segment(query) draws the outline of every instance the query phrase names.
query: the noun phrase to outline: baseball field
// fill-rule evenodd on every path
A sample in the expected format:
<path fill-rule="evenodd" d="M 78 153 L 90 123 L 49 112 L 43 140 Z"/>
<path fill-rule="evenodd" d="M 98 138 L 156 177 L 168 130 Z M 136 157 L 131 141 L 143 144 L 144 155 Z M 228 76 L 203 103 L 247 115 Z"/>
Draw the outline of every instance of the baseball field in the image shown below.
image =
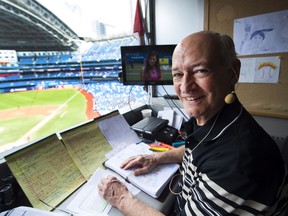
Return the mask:
<path fill-rule="evenodd" d="M 12 93 L 0 94 L 0 152 L 10 148 L 16 146 L 33 141 L 51 134 L 71 127 L 95 117 L 99 116 L 98 112 L 93 112 L 93 107 L 92 96 L 82 89 L 74 89 L 55 89 L 31 91 Z"/>

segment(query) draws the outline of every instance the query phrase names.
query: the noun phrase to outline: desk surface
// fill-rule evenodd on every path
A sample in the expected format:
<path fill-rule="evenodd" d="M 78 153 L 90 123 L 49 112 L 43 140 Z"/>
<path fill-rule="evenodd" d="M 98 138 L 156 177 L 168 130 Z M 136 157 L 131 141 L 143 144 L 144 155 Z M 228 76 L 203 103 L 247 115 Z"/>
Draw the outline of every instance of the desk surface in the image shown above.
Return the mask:
<path fill-rule="evenodd" d="M 153 208 L 161 212 L 166 215 L 170 212 L 171 208 L 174 206 L 175 196 L 169 191 L 164 199 L 160 201 L 156 199 L 141 191 L 140 193 L 136 195 L 137 198 L 141 200 L 148 205 Z M 59 209 L 66 209 L 66 208 L 69 204 L 75 197 L 79 192 L 82 189 L 80 188 L 70 196 L 57 207 Z M 116 208 L 114 207 L 113 206 L 108 215 L 111 216 L 123 216 L 123 214 Z"/>

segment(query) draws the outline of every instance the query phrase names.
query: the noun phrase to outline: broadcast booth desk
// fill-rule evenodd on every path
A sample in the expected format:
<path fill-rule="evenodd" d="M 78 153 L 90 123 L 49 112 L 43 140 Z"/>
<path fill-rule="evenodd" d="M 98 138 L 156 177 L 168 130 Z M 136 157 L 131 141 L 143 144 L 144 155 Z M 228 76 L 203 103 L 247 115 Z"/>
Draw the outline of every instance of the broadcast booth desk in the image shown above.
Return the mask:
<path fill-rule="evenodd" d="M 164 194 L 163 193 L 164 196 L 160 198 L 162 200 L 156 199 L 155 199 L 152 197 L 141 191 L 141 192 L 135 196 L 144 202 L 151 207 L 160 211 L 165 215 L 168 215 L 170 211 L 174 206 L 175 197 L 172 193 L 167 190 L 168 191 L 163 192 Z M 73 194 L 62 203 L 59 207 L 59 209 L 65 209 L 67 205 L 71 202 L 73 198 L 77 195 L 78 191 L 77 191 Z M 113 206 L 108 215 L 111 216 L 120 216 L 124 215 L 116 208 L 114 207 Z"/>
<path fill-rule="evenodd" d="M 107 143 L 105 134 L 100 125 L 100 121 L 94 119 L 93 121 L 56 134 L 54 134 L 3 157 L 6 161 L 0 165 L 1 173 L 1 180 L 5 176 L 12 172 L 16 179 L 17 191 L 14 187 L 14 196 L 12 205 L 2 208 L 1 211 L 11 209 L 20 206 L 32 206 L 36 208 L 49 210 L 58 209 L 66 210 L 71 201 L 80 193 L 82 188 L 89 182 L 89 178 L 97 168 L 102 167 L 103 163 L 107 159 L 105 154 L 115 148 L 109 143 Z M 150 206 L 162 212 L 163 214 L 168 215 L 174 204 L 175 196 L 169 190 L 169 184 L 157 200 L 142 191 L 135 196 Z M 144 106 L 119 116 L 119 112 L 112 114 L 113 118 L 118 118 L 120 117 L 128 122 L 128 128 L 135 123 L 142 119 L 141 111 L 148 106 Z M 104 125 L 104 129 L 110 130 L 109 121 L 111 114 L 106 116 L 100 117 L 101 121 L 104 119 L 107 125 Z M 123 214 L 117 209 L 113 207 L 108 214 L 110 216 L 117 216 Z M 172 189 L 177 185 L 173 180 Z M 129 137 L 125 133 L 123 137 Z M 130 140 L 126 141 L 130 143 L 134 143 Z M 122 124 L 117 119 L 117 123 Z M 29 194 L 29 202 L 27 198 Z"/>

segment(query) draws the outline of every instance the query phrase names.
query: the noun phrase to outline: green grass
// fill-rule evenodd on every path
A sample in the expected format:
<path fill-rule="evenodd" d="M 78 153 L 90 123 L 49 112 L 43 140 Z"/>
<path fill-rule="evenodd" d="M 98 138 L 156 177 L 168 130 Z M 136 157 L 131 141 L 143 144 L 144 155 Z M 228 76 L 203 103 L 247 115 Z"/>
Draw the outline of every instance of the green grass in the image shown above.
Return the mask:
<path fill-rule="evenodd" d="M 24 134 L 28 132 L 29 128 L 33 128 L 41 119 L 35 117 L 33 118 L 23 118 L 5 119 L 1 119 L 0 122 L 1 127 L 3 131 L 1 131 L 0 144 L 0 146 L 4 144 L 10 143 L 14 142 Z"/>
<path fill-rule="evenodd" d="M 78 91 L 74 89 L 67 89 L 63 90 L 51 89 L 51 90 L 29 91 L 24 92 L 12 93 L 1 94 L 0 96 L 1 102 L 0 106 L 0 110 L 7 109 L 15 108 L 17 107 L 44 105 L 60 105 L 62 104 L 71 97 L 75 94 L 79 92 Z"/>
<path fill-rule="evenodd" d="M 43 110 L 46 106 L 51 105 L 61 107 L 60 111 L 40 128 L 29 136 L 26 141 L 30 141 L 44 137 L 48 135 L 68 128 L 88 120 L 85 113 L 86 109 L 86 98 L 78 91 L 74 89 L 56 90 L 31 91 L 14 93 L 0 94 L 0 110 L 4 110 L 15 109 L 23 107 L 29 107 L 42 106 Z M 47 116 L 36 115 L 31 118 L 32 113 L 27 113 L 27 117 L 23 116 L 21 118 L 12 116 L 8 119 L 0 119 L 0 146 L 9 143 L 15 142 L 39 123 L 47 118 Z"/>

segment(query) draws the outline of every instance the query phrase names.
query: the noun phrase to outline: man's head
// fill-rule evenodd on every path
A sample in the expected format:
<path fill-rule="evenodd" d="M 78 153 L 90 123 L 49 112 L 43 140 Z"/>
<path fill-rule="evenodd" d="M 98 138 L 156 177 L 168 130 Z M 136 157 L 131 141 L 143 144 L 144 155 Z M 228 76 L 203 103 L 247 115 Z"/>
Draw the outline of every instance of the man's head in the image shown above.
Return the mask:
<path fill-rule="evenodd" d="M 202 31 L 190 35 L 186 37 L 177 45 L 173 54 L 172 65 L 172 72 L 175 91 L 182 103 L 187 114 L 196 118 L 198 125 L 203 125 L 223 107 L 225 103 L 224 100 L 225 96 L 233 91 L 234 87 L 238 80 L 240 68 L 240 62 L 237 58 L 233 41 L 229 36 L 207 31 Z"/>

